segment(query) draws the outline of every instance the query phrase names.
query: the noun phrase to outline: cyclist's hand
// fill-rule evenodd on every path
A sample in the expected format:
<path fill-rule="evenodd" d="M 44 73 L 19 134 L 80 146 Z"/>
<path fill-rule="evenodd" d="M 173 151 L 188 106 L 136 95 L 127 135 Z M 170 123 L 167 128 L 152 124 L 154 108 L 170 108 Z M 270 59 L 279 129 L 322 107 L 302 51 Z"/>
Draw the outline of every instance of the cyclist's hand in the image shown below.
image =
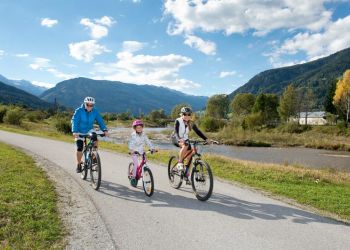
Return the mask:
<path fill-rule="evenodd" d="M 76 138 L 80 137 L 79 136 L 79 133 L 73 133 L 73 137 Z"/>
<path fill-rule="evenodd" d="M 110 136 L 109 135 L 108 131 L 104 131 L 104 136 L 106 137 Z"/>

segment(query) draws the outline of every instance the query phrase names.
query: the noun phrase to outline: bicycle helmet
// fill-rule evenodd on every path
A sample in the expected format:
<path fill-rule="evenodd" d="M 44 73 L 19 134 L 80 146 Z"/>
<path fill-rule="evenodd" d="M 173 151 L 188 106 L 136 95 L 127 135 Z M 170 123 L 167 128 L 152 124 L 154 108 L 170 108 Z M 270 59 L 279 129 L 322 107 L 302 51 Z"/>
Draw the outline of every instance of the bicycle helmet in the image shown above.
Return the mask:
<path fill-rule="evenodd" d="M 189 107 L 182 107 L 180 113 L 183 114 L 187 113 L 191 114 L 192 112 L 191 108 Z"/>
<path fill-rule="evenodd" d="M 92 97 L 85 97 L 84 102 L 85 104 L 89 103 L 87 104 L 95 104 L 95 99 Z"/>
<path fill-rule="evenodd" d="M 142 126 L 143 127 L 144 126 L 141 120 L 137 119 L 138 120 L 133 121 L 132 126 L 134 128 L 137 126 Z"/>

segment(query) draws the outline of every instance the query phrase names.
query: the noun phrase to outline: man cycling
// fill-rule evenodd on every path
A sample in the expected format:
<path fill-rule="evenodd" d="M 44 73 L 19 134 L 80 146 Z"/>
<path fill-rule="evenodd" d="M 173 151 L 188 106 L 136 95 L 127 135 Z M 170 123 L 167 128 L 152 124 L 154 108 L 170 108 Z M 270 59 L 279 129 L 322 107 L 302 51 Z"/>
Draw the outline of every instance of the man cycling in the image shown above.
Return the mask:
<path fill-rule="evenodd" d="M 74 113 L 71 120 L 72 128 L 72 132 L 76 142 L 77 150 L 76 154 L 77 164 L 76 172 L 79 173 L 82 171 L 81 161 L 83 153 L 82 153 L 84 145 L 83 139 L 79 137 L 79 134 L 85 134 L 92 130 L 94 123 L 96 120 L 101 130 L 104 132 L 105 136 L 108 136 L 108 130 L 104 123 L 103 119 L 96 108 L 94 108 L 95 103 L 95 99 L 92 97 L 86 97 L 81 107 L 77 108 Z M 97 147 L 97 143 L 95 146 Z"/>
<path fill-rule="evenodd" d="M 181 117 L 177 118 L 175 122 L 175 128 L 173 140 L 174 145 L 181 148 L 179 154 L 179 158 L 177 166 L 178 170 L 181 171 L 185 168 L 183 163 L 185 159 L 184 159 L 189 150 L 191 150 L 191 146 L 189 142 L 189 132 L 193 129 L 196 134 L 204 140 L 209 143 L 211 142 L 199 129 L 192 121 L 191 118 L 192 112 L 191 108 L 187 107 L 182 107 L 180 113 Z M 188 174 L 188 169 L 190 164 L 187 160 L 188 164 L 186 166 L 185 173 Z M 189 154 L 186 159 L 191 159 L 192 155 L 193 154 Z"/>

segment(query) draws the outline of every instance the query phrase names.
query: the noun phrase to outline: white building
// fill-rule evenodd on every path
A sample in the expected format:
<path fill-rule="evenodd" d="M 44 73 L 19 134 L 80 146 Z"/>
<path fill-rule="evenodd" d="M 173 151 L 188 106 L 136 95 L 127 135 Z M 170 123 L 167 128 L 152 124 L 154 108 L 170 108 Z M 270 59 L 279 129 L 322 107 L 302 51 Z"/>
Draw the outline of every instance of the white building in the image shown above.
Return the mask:
<path fill-rule="evenodd" d="M 306 121 L 306 112 L 301 112 L 300 115 L 299 120 L 299 124 L 304 125 L 306 124 L 311 125 L 326 125 L 327 123 L 326 116 L 326 112 L 322 111 L 319 111 L 315 112 L 308 112 L 307 115 L 307 124 Z M 297 120 L 298 118 L 294 120 L 298 121 Z"/>

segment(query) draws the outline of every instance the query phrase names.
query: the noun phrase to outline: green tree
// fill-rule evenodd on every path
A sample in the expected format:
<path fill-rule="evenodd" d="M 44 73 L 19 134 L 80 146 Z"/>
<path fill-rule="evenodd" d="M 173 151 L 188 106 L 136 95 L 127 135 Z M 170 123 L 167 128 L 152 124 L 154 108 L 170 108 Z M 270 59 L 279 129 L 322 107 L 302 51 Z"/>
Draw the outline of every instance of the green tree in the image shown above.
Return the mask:
<path fill-rule="evenodd" d="M 274 125 L 276 124 L 279 117 L 277 109 L 279 104 L 278 98 L 277 95 L 273 94 L 266 94 L 262 93 L 257 96 L 252 111 L 255 113 L 261 112 L 262 120 L 263 124 L 268 125 Z"/>
<path fill-rule="evenodd" d="M 237 94 L 233 100 L 232 99 L 231 105 L 232 111 L 234 115 L 239 116 L 244 116 L 250 114 L 254 105 L 255 101 L 255 97 L 253 94 L 249 93 L 240 93 L 242 94 Z"/>
<path fill-rule="evenodd" d="M 336 114 L 337 112 L 337 110 L 334 104 L 333 103 L 333 98 L 335 94 L 337 83 L 337 81 L 332 81 L 327 94 L 326 97 L 326 101 L 325 99 L 324 105 L 325 111 L 332 114 Z"/>
<path fill-rule="evenodd" d="M 175 119 L 179 117 L 180 113 L 182 107 L 188 107 L 192 108 L 191 107 L 189 104 L 185 103 L 179 103 L 181 104 L 176 104 L 178 105 L 174 106 L 171 112 L 171 118 Z"/>
<path fill-rule="evenodd" d="M 224 94 L 220 94 L 222 95 L 214 95 L 210 97 L 207 103 L 206 112 L 206 116 L 207 116 L 218 119 L 226 118 L 228 112 L 229 104 L 228 96 Z"/>
<path fill-rule="evenodd" d="M 280 105 L 279 103 L 278 111 L 280 118 L 284 121 L 288 121 L 289 118 L 297 116 L 297 93 L 295 89 L 291 83 L 284 91 L 282 96 L 280 100 Z"/>

